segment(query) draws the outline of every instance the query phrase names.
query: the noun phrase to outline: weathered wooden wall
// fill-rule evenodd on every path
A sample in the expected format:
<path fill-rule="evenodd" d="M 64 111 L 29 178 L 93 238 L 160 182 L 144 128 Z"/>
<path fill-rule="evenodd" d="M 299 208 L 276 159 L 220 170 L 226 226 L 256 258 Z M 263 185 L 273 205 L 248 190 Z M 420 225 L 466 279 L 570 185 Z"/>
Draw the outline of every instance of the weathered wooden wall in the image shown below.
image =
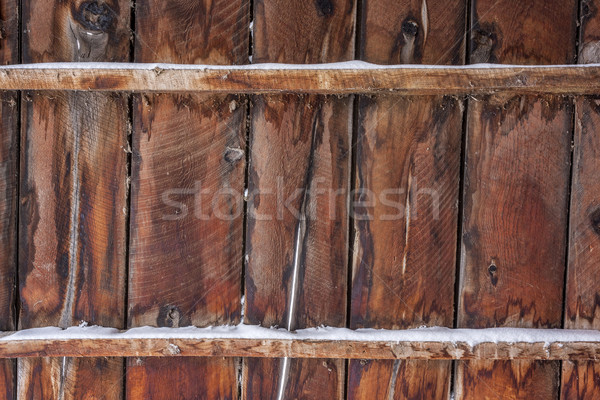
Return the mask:
<path fill-rule="evenodd" d="M 16 329 L 16 306 L 15 297 L 17 250 L 18 180 L 19 138 L 18 130 L 19 110 L 19 95 L 14 92 L 3 92 L 0 97 L 0 226 L 0 329 Z M 19 19 L 18 4 L 16 0 L 0 2 L 0 18 L 3 22 L 2 27 L 2 46 L 0 46 L 0 64 L 14 64 L 19 62 L 19 42 L 18 25 Z M 1 360 L 0 365 L 0 398 L 12 399 L 15 395 L 16 369 L 16 364 L 14 360 Z"/>
<path fill-rule="evenodd" d="M 172 327 L 246 323 L 294 329 L 321 325 L 402 329 L 428 325 L 467 327 L 599 328 L 600 189 L 598 185 L 600 98 L 545 95 L 407 96 L 381 93 L 367 97 L 283 94 L 259 96 L 142 93 L 134 95 L 111 93 L 35 91 L 0 95 L 0 329 L 9 330 L 51 325 L 65 327 L 84 322 L 121 328 L 146 325 Z M 292 2 L 280 0 L 189 1 L 63 0 L 8 0 L 0 2 L 0 62 L 99 61 L 243 64 L 250 62 L 318 63 L 358 59 L 381 64 L 461 64 L 466 63 L 559 64 L 600 62 L 599 0 L 406 0 L 323 0 Z M 458 361 L 452 378 L 452 361 L 387 361 L 326 359 L 146 358 L 38 358 L 0 361 L 0 398 L 62 399 L 101 398 L 121 399 L 404 398 L 448 399 L 453 389 L 457 398 L 595 398 L 600 396 L 600 368 L 593 362 L 549 361 Z"/>
<path fill-rule="evenodd" d="M 469 100 L 466 130 L 466 151 L 464 181 L 458 321 L 458 327 L 484 328 L 497 326 L 549 328 L 561 328 L 565 261 L 573 110 L 571 98 L 559 96 L 507 96 L 500 94 Z M 471 9 L 470 62 L 493 62 L 513 64 L 567 64 L 574 63 L 577 19 L 577 1 L 549 1 L 473 0 Z M 503 361 L 457 362 L 456 385 L 456 398 L 493 398 L 501 393 L 512 398 L 554 398 L 558 395 L 559 367 L 557 362 Z"/>
<path fill-rule="evenodd" d="M 351 328 L 371 328 L 402 329 L 424 326 L 453 326 L 454 308 L 454 287 L 457 229 L 463 100 L 452 96 L 403 96 L 383 95 L 375 97 L 359 97 L 356 142 L 356 164 L 354 208 L 354 235 L 352 279 Z M 406 2 L 366 0 L 363 4 L 359 46 L 362 60 L 382 64 L 464 64 L 464 39 L 466 18 L 464 1 L 410 1 Z M 348 398 L 359 399 L 384 398 L 415 398 L 446 399 L 449 394 L 452 362 L 445 361 L 353 361 L 349 365 Z"/>
<path fill-rule="evenodd" d="M 600 96 L 577 98 L 575 104 L 575 128 L 570 211 L 569 242 L 564 320 L 564 328 L 600 329 L 600 253 L 597 249 L 600 244 L 600 183 L 597 178 L 600 167 Z M 600 397 L 600 364 L 593 362 L 575 362 L 565 361 L 562 365 L 562 399 L 595 399 Z M 580 7 L 580 39 L 578 63 L 584 64 L 600 62 L 600 3 L 596 0 L 582 0 Z"/>
<path fill-rule="evenodd" d="M 23 94 L 22 111 L 19 240 L 20 329 L 48 325 L 65 327 L 84 322 L 122 328 L 124 323 L 126 231 L 127 205 L 127 97 L 121 94 L 38 92 Z M 129 3 L 123 0 L 100 3 L 76 0 L 68 1 L 27 0 L 22 2 L 23 16 L 22 60 L 26 63 L 56 61 L 129 61 Z M 123 360 L 116 358 L 89 359 L 45 358 L 32 360 L 18 360 L 18 398 L 37 399 L 98 398 L 121 399 Z"/>
<path fill-rule="evenodd" d="M 248 187 L 249 192 L 246 247 L 245 322 L 265 326 L 277 326 L 291 330 L 319 325 L 345 326 L 348 258 L 348 205 L 351 150 L 352 96 L 291 95 L 259 96 L 251 98 Z M 316 63 L 352 60 L 354 56 L 355 0 L 342 0 L 307 2 L 290 2 L 278 0 L 259 0 L 254 2 L 254 31 L 253 62 Z M 313 360 L 284 358 L 277 360 L 247 359 L 244 364 L 243 391 L 244 398 L 343 398 L 345 367 L 344 360 L 321 359 Z"/>
<path fill-rule="evenodd" d="M 149 326 L 169 327 L 238 324 L 241 316 L 241 286 L 243 231 L 243 206 L 246 136 L 246 99 L 232 95 L 194 95 L 143 94 L 134 98 L 133 118 L 131 223 L 128 326 Z M 201 2 L 151 0 L 136 4 L 135 62 L 242 64 L 248 61 L 250 4 L 248 0 Z M 127 362 L 127 399 L 190 399 L 194 398 L 231 399 L 238 397 L 238 360 L 231 358 L 179 358 L 175 359 L 135 358 Z"/>

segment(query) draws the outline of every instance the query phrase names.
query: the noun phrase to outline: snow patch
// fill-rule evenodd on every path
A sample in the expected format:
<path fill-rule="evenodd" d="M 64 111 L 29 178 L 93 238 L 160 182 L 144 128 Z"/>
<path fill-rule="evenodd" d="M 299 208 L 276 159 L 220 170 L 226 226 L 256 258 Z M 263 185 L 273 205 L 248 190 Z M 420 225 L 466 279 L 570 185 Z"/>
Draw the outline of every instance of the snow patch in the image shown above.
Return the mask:
<path fill-rule="evenodd" d="M 186 64 L 150 63 L 122 63 L 100 62 L 70 62 L 48 63 L 17 64 L 0 67 L 0 71 L 20 69 L 97 69 L 120 70 L 151 70 L 163 72 L 171 70 L 199 70 L 203 71 L 218 70 L 333 70 L 370 70 L 393 69 L 438 69 L 443 70 L 454 69 L 458 70 L 473 69 L 503 69 L 520 68 L 524 70 L 546 68 L 598 68 L 600 64 L 554 65 L 520 65 L 498 64 L 476 64 L 456 66 L 412 64 L 390 65 L 381 65 L 356 60 L 344 62 L 315 64 L 298 64 L 264 63 L 245 65 L 220 65 Z"/>
<path fill-rule="evenodd" d="M 251 325 L 240 324 L 235 326 L 218 326 L 202 328 L 193 327 L 173 328 L 140 327 L 123 331 L 113 328 L 94 326 L 76 326 L 63 329 L 56 327 L 48 327 L 28 329 L 1 336 L 0 341 L 33 340 L 107 339 L 235 339 L 331 341 L 405 342 L 412 341 L 466 343 L 471 346 L 483 343 L 544 343 L 548 346 L 557 342 L 600 342 L 600 331 L 592 330 L 532 329 L 518 328 L 456 329 L 433 327 L 402 330 L 364 329 L 351 330 L 346 328 L 322 327 L 303 329 L 292 332 L 279 328 L 268 328 Z"/>

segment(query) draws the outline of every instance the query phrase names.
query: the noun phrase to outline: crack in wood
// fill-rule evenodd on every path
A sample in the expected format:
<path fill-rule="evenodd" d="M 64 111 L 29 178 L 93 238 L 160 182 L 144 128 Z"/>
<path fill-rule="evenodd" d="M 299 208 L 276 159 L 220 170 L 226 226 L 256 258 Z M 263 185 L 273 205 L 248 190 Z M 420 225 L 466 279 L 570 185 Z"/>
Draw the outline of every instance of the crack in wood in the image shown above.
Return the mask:
<path fill-rule="evenodd" d="M 71 170 L 71 196 L 69 235 L 69 268 L 68 281 L 64 303 L 60 319 L 60 326 L 64 328 L 71 325 L 73 312 L 73 305 L 75 294 L 75 286 L 79 264 L 78 259 L 79 231 L 81 193 L 79 166 L 81 131 L 78 122 L 83 118 L 77 105 L 80 96 L 73 95 L 68 97 L 71 121 L 73 132 L 73 154 L 71 158 L 73 164 Z"/>

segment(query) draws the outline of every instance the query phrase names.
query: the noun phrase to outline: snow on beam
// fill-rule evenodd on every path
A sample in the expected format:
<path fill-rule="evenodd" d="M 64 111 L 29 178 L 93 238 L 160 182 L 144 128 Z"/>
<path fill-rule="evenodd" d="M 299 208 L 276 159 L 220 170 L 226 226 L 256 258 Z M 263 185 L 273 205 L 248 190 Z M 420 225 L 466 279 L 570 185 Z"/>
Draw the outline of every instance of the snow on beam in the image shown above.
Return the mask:
<path fill-rule="evenodd" d="M 33 357 L 47 356 L 52 357 L 66 356 L 71 357 L 125 356 L 135 357 L 160 356 L 286 357 L 297 358 L 407 359 L 499 359 L 574 360 L 600 360 L 600 331 L 586 330 L 558 330 L 506 328 L 475 329 L 424 328 L 408 330 L 384 330 L 366 329 L 352 330 L 326 327 L 306 329 L 290 332 L 282 329 L 264 328 L 256 326 L 239 325 L 203 328 L 156 328 L 144 327 L 121 331 L 111 328 L 81 326 L 64 329 L 53 327 L 31 329 L 15 332 L 3 332 L 0 338 L 0 358 Z"/>
<path fill-rule="evenodd" d="M 600 94 L 600 64 L 560 66 L 527 66 L 483 64 L 463 66 L 438 66 L 410 65 L 382 66 L 355 61 L 341 63 L 308 65 L 258 64 L 239 66 L 178 65 L 172 64 L 69 63 L 55 63 L 0 66 L 0 90 L 74 90 L 154 92 L 273 93 L 287 92 L 337 94 L 390 92 L 404 94 L 468 94 L 501 92 L 524 93 L 584 94 Z"/>

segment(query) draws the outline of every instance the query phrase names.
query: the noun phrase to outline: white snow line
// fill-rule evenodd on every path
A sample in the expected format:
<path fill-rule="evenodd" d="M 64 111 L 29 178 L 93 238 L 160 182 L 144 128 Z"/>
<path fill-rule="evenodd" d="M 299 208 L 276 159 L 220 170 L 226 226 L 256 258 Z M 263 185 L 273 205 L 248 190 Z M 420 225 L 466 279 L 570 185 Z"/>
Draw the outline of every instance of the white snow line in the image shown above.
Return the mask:
<path fill-rule="evenodd" d="M 470 359 L 507 360 L 516 359 L 539 360 L 600 360 L 600 332 L 576 330 L 544 330 L 511 328 L 471 329 L 427 328 L 404 330 L 385 330 L 363 329 L 354 331 L 343 328 L 312 328 L 290 332 L 284 329 L 264 328 L 256 326 L 240 325 L 203 328 L 135 328 L 122 332 L 112 328 L 92 327 L 74 327 L 63 329 L 55 327 L 39 328 L 15 332 L 4 332 L 0 340 L 0 358 L 42 357 L 150 357 L 175 356 L 262 357 L 283 359 L 283 375 L 279 385 L 284 387 L 291 358 L 380 359 L 414 359 L 418 360 L 445 359 L 466 360 Z"/>
<path fill-rule="evenodd" d="M 262 70 L 370 70 L 393 69 L 434 69 L 443 70 L 452 69 L 456 70 L 483 69 L 530 69 L 551 68 L 555 69 L 588 68 L 599 68 L 600 64 L 554 65 L 528 65 L 506 64 L 491 64 L 487 63 L 451 66 L 447 65 L 406 64 L 390 65 L 382 65 L 356 60 L 332 63 L 306 64 L 264 63 L 240 65 L 179 64 L 165 63 L 128 63 L 106 62 L 63 62 L 45 63 L 17 64 L 1 66 L 0 70 L 16 70 L 25 69 L 44 70 L 67 69 L 77 70 L 94 69 L 123 70 L 153 70 L 157 71 L 180 70 Z"/>

